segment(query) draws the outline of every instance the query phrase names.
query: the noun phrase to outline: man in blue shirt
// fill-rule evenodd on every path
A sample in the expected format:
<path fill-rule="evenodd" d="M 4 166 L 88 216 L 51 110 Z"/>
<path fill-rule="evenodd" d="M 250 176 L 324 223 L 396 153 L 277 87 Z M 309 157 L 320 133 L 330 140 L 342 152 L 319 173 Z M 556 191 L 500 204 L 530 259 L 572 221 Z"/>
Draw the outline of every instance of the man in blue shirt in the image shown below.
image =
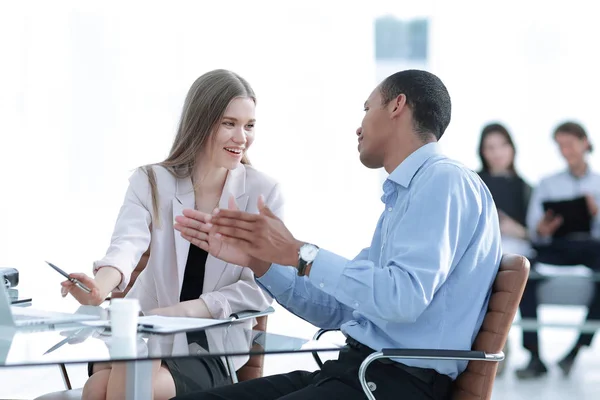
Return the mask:
<path fill-rule="evenodd" d="M 478 176 L 469 169 L 441 154 L 437 143 L 450 122 L 451 104 L 449 93 L 439 78 L 426 71 L 406 70 L 388 77 L 371 93 L 364 106 L 365 116 L 357 132 L 360 161 L 369 168 L 385 168 L 390 175 L 384 184 L 384 209 L 369 247 L 350 260 L 295 238 L 278 218 L 259 200 L 259 215 L 233 210 L 218 210 L 211 216 L 187 209 L 176 225 L 186 239 L 225 261 L 251 267 L 261 286 L 289 311 L 321 328 L 340 328 L 347 337 L 348 351 L 341 352 L 338 360 L 329 361 L 317 372 L 300 371 L 267 377 L 188 396 L 195 399 L 364 399 L 358 379 L 358 366 L 370 352 L 388 348 L 470 349 L 486 312 L 491 289 L 501 258 L 500 234 L 497 213 L 491 195 Z M 367 378 L 378 399 L 446 399 L 453 381 L 466 367 L 465 361 L 396 360 L 388 363 L 376 362 L 368 369 Z"/>

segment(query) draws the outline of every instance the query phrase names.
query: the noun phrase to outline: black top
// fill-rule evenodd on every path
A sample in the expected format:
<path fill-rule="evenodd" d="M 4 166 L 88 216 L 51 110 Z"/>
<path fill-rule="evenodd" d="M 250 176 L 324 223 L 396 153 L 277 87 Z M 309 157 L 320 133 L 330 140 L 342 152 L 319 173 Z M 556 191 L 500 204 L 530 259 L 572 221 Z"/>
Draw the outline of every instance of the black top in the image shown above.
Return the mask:
<path fill-rule="evenodd" d="M 208 253 L 204 250 L 194 245 L 190 244 L 180 297 L 180 302 L 198 299 L 202 293 L 203 289 L 205 270 Z"/>
<path fill-rule="evenodd" d="M 490 191 L 497 208 L 522 225 L 526 227 L 526 219 L 528 206 L 531 193 L 531 188 L 522 178 L 517 175 L 494 176 L 484 171 L 480 171 L 479 175 Z"/>
<path fill-rule="evenodd" d="M 202 295 L 206 265 L 208 254 L 206 251 L 190 243 L 180 297 L 180 301 L 196 300 Z M 204 348 L 208 350 L 208 345 L 206 335 L 204 331 L 197 331 L 187 333 L 188 343 L 197 343 Z"/>

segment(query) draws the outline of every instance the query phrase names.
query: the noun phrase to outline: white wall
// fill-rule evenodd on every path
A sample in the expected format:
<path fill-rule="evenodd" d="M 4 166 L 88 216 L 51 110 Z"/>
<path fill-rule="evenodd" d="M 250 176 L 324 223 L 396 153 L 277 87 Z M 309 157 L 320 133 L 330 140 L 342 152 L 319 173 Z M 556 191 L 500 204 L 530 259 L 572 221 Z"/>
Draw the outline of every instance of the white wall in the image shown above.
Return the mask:
<path fill-rule="evenodd" d="M 254 86 L 259 98 L 258 140 L 250 155 L 255 164 L 284 183 L 290 226 L 305 239 L 318 241 L 351 255 L 367 236 L 364 232 L 344 239 L 323 232 L 322 226 L 356 228 L 356 220 L 350 221 L 348 212 L 369 217 L 370 175 L 358 162 L 354 132 L 361 118 L 361 105 L 374 84 L 371 21 L 360 19 L 360 10 L 340 16 L 335 7 L 306 4 L 284 8 L 271 1 L 268 14 L 258 6 L 239 8 L 237 14 L 230 13 L 231 3 L 211 6 L 192 2 L 166 8 L 112 5 L 100 6 L 38 3 L 31 9 L 10 7 L 12 14 L 2 13 L 2 34 L 15 40 L 2 42 L 4 58 L 2 69 L 2 179 L 7 195 L 2 198 L 2 243 L 10 250 L 9 261 L 20 262 L 24 254 L 58 259 L 69 269 L 89 269 L 90 261 L 103 253 L 131 168 L 163 158 L 169 149 L 183 98 L 191 82 L 204 71 L 219 67 L 230 68 L 245 76 Z M 31 250 L 28 240 L 36 238 L 36 246 Z"/>
<path fill-rule="evenodd" d="M 563 119 L 579 120 L 587 129 L 593 143 L 600 145 L 600 121 L 597 117 L 597 100 L 600 89 L 600 59 L 597 55 L 597 42 L 600 32 L 594 1 L 576 0 L 567 2 L 549 1 L 534 1 L 520 2 L 513 0 L 499 2 L 487 1 L 456 0 L 450 1 L 436 0 L 432 9 L 430 69 L 445 81 L 453 99 L 453 118 L 446 135 L 441 142 L 449 155 L 460 159 L 473 168 L 480 166 L 476 154 L 478 137 L 483 125 L 491 120 L 503 120 L 514 135 L 519 154 L 517 164 L 522 173 L 534 183 L 541 177 L 564 167 L 558 152 L 551 139 L 552 130 Z M 597 165 L 597 155 L 592 155 L 591 162 Z"/>

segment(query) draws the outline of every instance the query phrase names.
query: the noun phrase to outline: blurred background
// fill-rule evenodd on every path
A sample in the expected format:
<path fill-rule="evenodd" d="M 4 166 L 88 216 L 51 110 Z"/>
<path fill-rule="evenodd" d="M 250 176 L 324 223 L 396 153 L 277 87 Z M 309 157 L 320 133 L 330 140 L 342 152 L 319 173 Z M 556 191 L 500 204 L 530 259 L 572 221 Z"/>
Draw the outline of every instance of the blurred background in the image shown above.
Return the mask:
<path fill-rule="evenodd" d="M 600 34 L 595 2 L 582 0 L 560 1 L 375 0 L 367 1 L 156 1 L 0 1 L 0 232 L 0 266 L 24 269 L 45 268 L 40 262 L 47 258 L 66 270 L 91 273 L 92 261 L 103 256 L 132 171 L 138 166 L 164 159 L 171 145 L 185 94 L 193 81 L 204 72 L 217 68 L 231 69 L 249 80 L 258 95 L 257 139 L 249 155 L 255 166 L 282 182 L 286 199 L 286 222 L 296 236 L 351 258 L 368 244 L 382 206 L 379 199 L 385 172 L 365 169 L 358 160 L 355 132 L 363 116 L 362 106 L 372 89 L 388 75 L 406 68 L 426 69 L 438 75 L 447 85 L 453 101 L 452 123 L 440 143 L 447 154 L 478 170 L 477 143 L 482 126 L 498 120 L 512 132 L 518 149 L 517 168 L 530 183 L 565 167 L 551 138 L 552 129 L 565 118 L 579 121 L 588 131 L 592 143 L 598 142 L 600 127 L 597 110 L 600 58 L 593 49 Z M 582 372 L 565 381 L 551 379 L 552 375 L 540 382 L 517 383 L 509 373 L 497 381 L 495 399 L 543 398 L 596 398 L 600 390 L 600 366 L 597 347 L 578 364 Z M 49 379 L 51 367 L 35 370 L 49 384 L 43 387 L 24 387 L 11 377 L 22 376 L 23 371 L 0 370 L 0 384 L 19 399 L 60 388 L 60 381 Z M 269 321 L 269 331 L 311 337 L 316 329 L 280 309 Z M 569 331 L 543 331 L 549 359 L 565 351 L 573 337 Z M 544 311 L 563 314 L 566 319 L 580 320 L 583 311 L 569 308 Z M 518 335 L 510 368 L 526 361 L 518 349 Z M 39 290 L 59 291 L 59 275 Z M 283 372 L 282 363 L 272 361 L 266 372 Z M 596 155 L 590 156 L 591 166 L 597 165 Z M 305 368 L 315 368 L 308 359 Z"/>

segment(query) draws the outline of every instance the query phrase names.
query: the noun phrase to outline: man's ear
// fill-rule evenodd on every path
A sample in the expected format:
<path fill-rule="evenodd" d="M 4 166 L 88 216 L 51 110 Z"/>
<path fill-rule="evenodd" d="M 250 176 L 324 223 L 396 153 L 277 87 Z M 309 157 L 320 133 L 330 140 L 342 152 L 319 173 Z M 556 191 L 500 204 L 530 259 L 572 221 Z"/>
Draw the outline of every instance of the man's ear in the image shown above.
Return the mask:
<path fill-rule="evenodd" d="M 388 109 L 390 110 L 391 116 L 393 118 L 399 116 L 406 106 L 406 96 L 403 94 L 399 94 L 396 98 L 392 99 L 388 105 Z"/>

